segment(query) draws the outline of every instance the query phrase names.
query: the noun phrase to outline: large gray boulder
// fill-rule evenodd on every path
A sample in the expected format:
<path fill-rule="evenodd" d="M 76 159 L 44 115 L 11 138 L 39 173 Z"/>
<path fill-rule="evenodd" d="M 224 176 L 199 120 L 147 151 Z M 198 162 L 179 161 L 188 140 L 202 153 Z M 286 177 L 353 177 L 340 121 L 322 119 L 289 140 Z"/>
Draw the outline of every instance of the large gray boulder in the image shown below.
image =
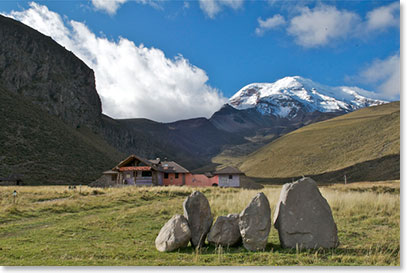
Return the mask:
<path fill-rule="evenodd" d="M 261 192 L 256 195 L 252 200 L 248 206 L 240 213 L 239 218 L 239 227 L 242 238 L 243 244 L 246 249 L 251 251 L 255 251 L 264 250 L 266 246 L 268 237 L 270 231 L 271 225 L 271 211 L 270 207 L 269 202 L 266 196 Z"/>
<path fill-rule="evenodd" d="M 209 232 L 207 239 L 209 243 L 215 245 L 219 245 L 227 247 L 230 246 L 235 246 L 241 242 L 241 237 L 238 222 L 239 224 L 239 214 L 230 214 L 226 216 L 219 216 L 216 220 Z"/>
<path fill-rule="evenodd" d="M 331 209 L 327 201 L 321 194 L 315 181 L 306 177 L 292 183 L 288 183 L 284 185 L 281 191 L 280 198 L 275 210 L 274 219 L 274 226 L 278 231 L 281 245 L 285 248 L 300 248 L 336 248 L 339 244 L 337 233 L 337 228 L 332 215 Z"/>
<path fill-rule="evenodd" d="M 213 220 L 209 203 L 206 197 L 202 193 L 198 191 L 194 191 L 191 195 L 187 197 L 183 204 L 184 214 L 185 217 L 188 221 L 191 232 L 191 243 L 193 247 L 201 247 L 205 242 L 206 237 L 211 227 Z"/>
<path fill-rule="evenodd" d="M 179 248 L 187 246 L 191 238 L 191 232 L 187 221 L 185 217 L 181 215 L 174 215 L 161 229 L 155 241 L 155 244 L 158 251 L 162 252 L 166 252 L 175 250 Z"/>

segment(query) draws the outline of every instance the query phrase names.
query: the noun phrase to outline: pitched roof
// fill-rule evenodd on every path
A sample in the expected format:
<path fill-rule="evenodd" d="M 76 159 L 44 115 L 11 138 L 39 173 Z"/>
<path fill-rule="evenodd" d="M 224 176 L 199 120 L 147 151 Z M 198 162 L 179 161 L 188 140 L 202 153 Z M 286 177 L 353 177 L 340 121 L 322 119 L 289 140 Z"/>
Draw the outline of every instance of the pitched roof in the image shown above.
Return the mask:
<path fill-rule="evenodd" d="M 220 170 L 213 172 L 214 175 L 225 174 L 245 174 L 238 169 L 234 167 L 233 167 L 228 166 Z"/>
<path fill-rule="evenodd" d="M 121 171 L 126 169 L 122 167 L 132 167 L 134 166 L 129 166 L 127 165 L 133 161 L 133 160 L 137 160 L 143 163 L 151 169 L 153 170 L 162 172 L 167 173 L 189 173 L 189 170 L 188 170 L 174 161 L 163 161 L 159 162 L 157 159 L 153 160 L 148 160 L 138 156 L 134 155 L 130 155 L 111 170 L 114 171 Z M 136 167 L 140 167 L 142 166 L 138 166 Z"/>
<path fill-rule="evenodd" d="M 122 167 L 127 167 L 127 163 L 128 164 L 134 160 L 137 160 L 143 163 L 147 166 L 151 167 L 152 169 L 157 170 L 158 168 L 148 160 L 141 157 L 137 156 L 133 154 L 133 155 L 128 156 L 127 158 L 122 161 L 116 166 L 111 170 L 115 171 L 118 170 Z"/>
<path fill-rule="evenodd" d="M 162 161 L 160 167 L 160 171 L 166 172 L 177 173 L 189 173 L 189 170 L 188 170 L 182 166 L 177 163 L 173 161 Z"/>

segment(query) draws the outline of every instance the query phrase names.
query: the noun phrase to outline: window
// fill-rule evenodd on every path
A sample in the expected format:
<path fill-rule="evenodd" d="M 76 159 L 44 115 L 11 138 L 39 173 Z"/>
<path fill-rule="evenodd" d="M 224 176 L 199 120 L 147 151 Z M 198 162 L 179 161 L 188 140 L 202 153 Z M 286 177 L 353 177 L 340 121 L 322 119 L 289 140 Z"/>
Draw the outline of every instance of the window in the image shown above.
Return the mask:
<path fill-rule="evenodd" d="M 164 173 L 164 179 L 168 179 L 169 176 L 168 173 Z"/>
<path fill-rule="evenodd" d="M 179 178 L 179 174 L 177 173 L 175 173 L 175 179 L 178 179 Z"/>
<path fill-rule="evenodd" d="M 150 171 L 142 171 L 142 177 L 151 177 L 152 176 L 152 172 Z"/>
<path fill-rule="evenodd" d="M 232 179 L 234 177 L 231 175 L 229 175 L 229 179 Z"/>

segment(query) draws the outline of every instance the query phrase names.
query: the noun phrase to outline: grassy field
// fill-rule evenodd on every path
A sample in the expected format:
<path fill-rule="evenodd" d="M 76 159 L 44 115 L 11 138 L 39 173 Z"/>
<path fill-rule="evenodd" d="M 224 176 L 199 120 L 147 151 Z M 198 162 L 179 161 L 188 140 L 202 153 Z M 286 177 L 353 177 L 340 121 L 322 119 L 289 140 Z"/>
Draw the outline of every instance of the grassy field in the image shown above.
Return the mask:
<path fill-rule="evenodd" d="M 253 253 L 247 251 L 242 247 L 226 249 L 207 246 L 198 252 L 191 247 L 170 253 L 160 253 L 155 249 L 154 240 L 163 224 L 176 213 L 183 214 L 182 201 L 195 189 L 184 187 L 172 187 L 99 189 L 83 187 L 72 190 L 62 186 L 14 187 L 0 187 L 0 265 L 6 266 L 17 265 L 400 265 L 400 181 L 362 183 L 321 187 L 321 191 L 331 206 L 338 229 L 340 246 L 333 250 L 317 250 L 299 251 L 280 248 L 277 230 L 272 227 L 266 251 Z M 199 190 L 208 197 L 214 216 L 240 212 L 258 191 L 239 189 L 203 188 Z M 273 213 L 282 186 L 268 186 L 261 190 L 268 196 Z M 12 194 L 14 188 L 19 192 L 14 204 Z"/>

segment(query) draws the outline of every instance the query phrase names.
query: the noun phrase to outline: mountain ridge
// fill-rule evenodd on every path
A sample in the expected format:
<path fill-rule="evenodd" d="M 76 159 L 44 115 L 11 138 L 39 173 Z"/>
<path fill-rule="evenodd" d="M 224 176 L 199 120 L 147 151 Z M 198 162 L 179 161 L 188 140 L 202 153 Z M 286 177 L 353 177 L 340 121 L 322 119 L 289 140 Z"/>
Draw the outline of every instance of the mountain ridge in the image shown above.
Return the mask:
<path fill-rule="evenodd" d="M 381 100 L 367 97 L 367 95 L 376 96 L 375 93 L 367 91 L 357 87 L 346 87 L 348 86 L 333 87 L 327 86 L 299 76 L 288 76 L 280 79 L 272 83 L 252 83 L 247 85 L 234 94 L 229 100 L 228 104 L 238 110 L 244 110 L 253 108 L 263 115 L 272 115 L 290 119 L 295 118 L 299 111 L 312 112 L 316 111 L 323 112 L 350 112 L 365 107 L 379 105 L 387 102 Z"/>

